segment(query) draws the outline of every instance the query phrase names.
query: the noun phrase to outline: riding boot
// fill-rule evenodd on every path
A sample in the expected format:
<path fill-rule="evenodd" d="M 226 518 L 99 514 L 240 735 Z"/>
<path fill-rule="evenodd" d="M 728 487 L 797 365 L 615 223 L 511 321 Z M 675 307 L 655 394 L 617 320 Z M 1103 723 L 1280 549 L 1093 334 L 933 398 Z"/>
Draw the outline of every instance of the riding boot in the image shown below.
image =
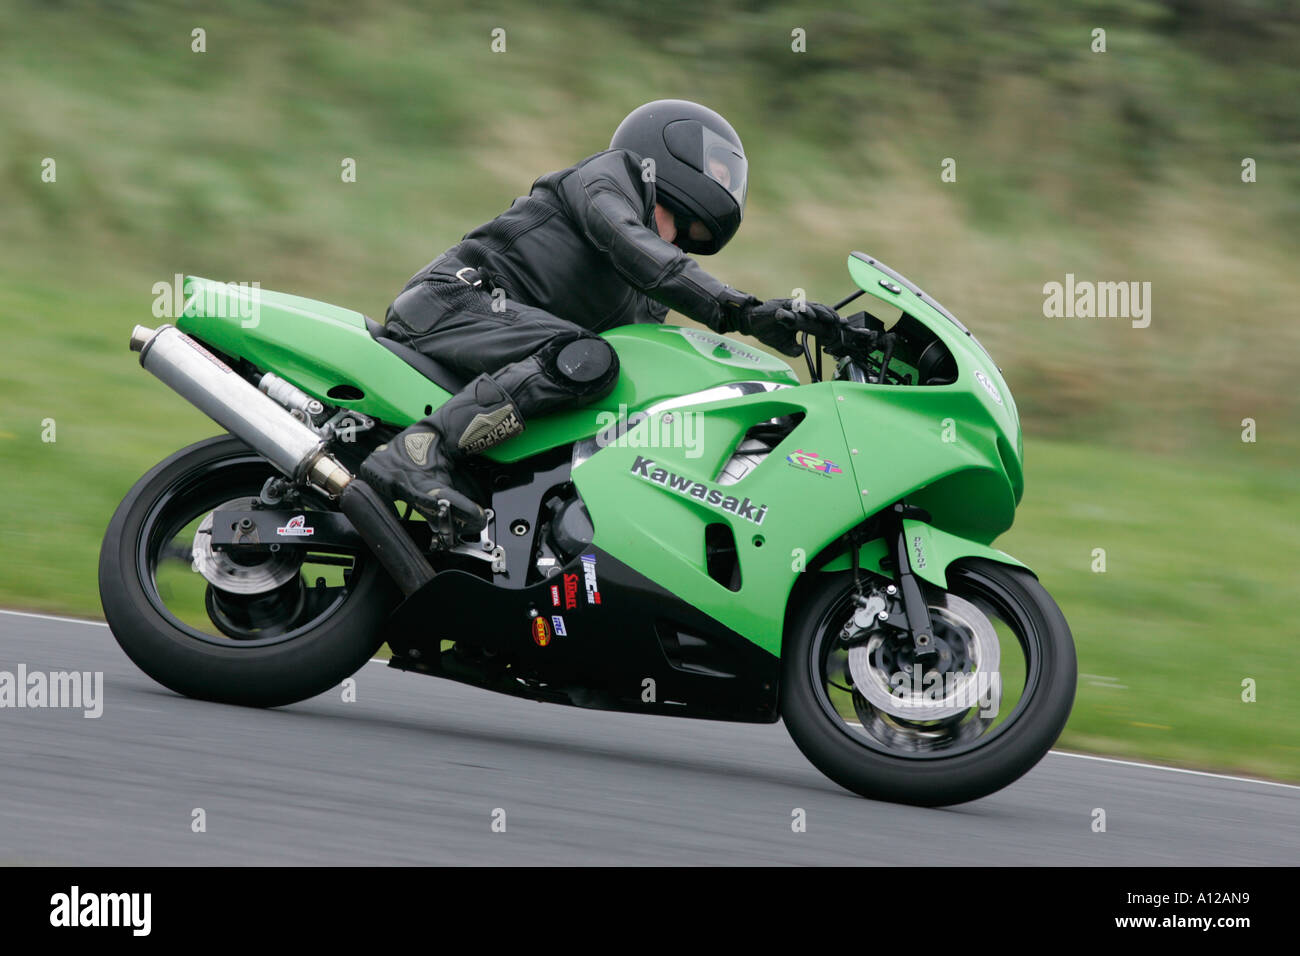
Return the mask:
<path fill-rule="evenodd" d="M 523 431 L 524 420 L 510 394 L 492 376 L 480 375 L 428 416 L 408 427 L 387 444 L 379 447 L 362 463 L 361 477 L 390 499 L 404 500 L 433 523 L 440 520 L 440 503 L 445 501 L 453 524 L 460 535 L 476 535 L 487 526 L 484 508 L 467 491 L 467 483 L 457 481 L 456 466 L 465 456 L 486 450 Z"/>

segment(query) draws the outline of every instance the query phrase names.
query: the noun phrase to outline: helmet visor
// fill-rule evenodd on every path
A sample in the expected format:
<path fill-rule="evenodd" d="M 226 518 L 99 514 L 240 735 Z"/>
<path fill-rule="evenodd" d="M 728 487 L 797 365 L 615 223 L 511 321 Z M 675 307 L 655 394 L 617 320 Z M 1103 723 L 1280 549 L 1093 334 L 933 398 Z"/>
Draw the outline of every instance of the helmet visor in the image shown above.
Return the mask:
<path fill-rule="evenodd" d="M 733 197 L 740 208 L 744 208 L 747 186 L 747 161 L 735 145 L 705 127 L 701 129 L 703 134 L 703 156 L 702 171 L 710 178 L 722 185 Z"/>
<path fill-rule="evenodd" d="M 713 251 L 714 236 L 712 232 L 704 222 L 686 215 L 674 213 L 674 221 L 676 228 L 676 234 L 672 242 L 680 248 L 688 252 L 706 252 Z"/>

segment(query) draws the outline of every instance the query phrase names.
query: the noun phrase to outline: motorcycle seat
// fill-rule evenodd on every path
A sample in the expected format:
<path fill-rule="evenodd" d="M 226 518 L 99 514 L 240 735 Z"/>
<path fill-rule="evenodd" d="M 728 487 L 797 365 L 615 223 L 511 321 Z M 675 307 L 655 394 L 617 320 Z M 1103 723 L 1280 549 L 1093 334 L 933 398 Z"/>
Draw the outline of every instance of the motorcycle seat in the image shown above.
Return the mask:
<path fill-rule="evenodd" d="M 472 379 L 464 376 L 409 346 L 390 337 L 385 326 L 367 316 L 363 316 L 367 329 L 374 340 L 407 363 L 433 382 L 452 394 L 459 392 Z"/>

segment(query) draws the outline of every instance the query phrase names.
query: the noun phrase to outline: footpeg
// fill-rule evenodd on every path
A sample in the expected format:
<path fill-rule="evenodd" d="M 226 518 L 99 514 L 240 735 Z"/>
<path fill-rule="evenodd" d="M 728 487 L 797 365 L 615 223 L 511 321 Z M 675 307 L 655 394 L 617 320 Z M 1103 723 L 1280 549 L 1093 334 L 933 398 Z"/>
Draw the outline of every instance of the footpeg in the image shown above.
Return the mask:
<path fill-rule="evenodd" d="M 445 499 L 439 499 L 437 503 L 437 512 L 433 523 L 434 540 L 437 545 L 444 548 L 450 549 L 457 540 L 451 514 L 451 503 Z"/>
<path fill-rule="evenodd" d="M 495 516 L 493 509 L 484 509 L 486 522 L 476 542 L 460 541 L 453 537 L 449 540 L 444 531 L 439 531 L 432 545 L 447 552 L 458 554 L 489 562 L 494 573 L 505 573 L 507 566 L 504 548 L 496 544 L 489 533 Z M 447 508 L 447 502 L 440 501 L 439 519 L 441 523 Z"/>

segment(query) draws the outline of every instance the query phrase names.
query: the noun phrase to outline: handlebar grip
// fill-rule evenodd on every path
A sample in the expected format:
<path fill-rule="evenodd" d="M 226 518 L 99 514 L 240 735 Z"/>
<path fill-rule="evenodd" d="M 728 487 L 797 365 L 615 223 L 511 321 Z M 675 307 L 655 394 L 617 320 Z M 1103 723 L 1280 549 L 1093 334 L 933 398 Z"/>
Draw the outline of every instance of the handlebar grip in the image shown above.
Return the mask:
<path fill-rule="evenodd" d="M 775 316 L 780 320 L 791 323 L 798 330 L 811 332 L 815 334 L 827 334 L 841 323 L 838 316 L 833 320 L 825 318 L 812 309 L 806 309 L 795 311 L 784 309 L 778 309 Z"/>

